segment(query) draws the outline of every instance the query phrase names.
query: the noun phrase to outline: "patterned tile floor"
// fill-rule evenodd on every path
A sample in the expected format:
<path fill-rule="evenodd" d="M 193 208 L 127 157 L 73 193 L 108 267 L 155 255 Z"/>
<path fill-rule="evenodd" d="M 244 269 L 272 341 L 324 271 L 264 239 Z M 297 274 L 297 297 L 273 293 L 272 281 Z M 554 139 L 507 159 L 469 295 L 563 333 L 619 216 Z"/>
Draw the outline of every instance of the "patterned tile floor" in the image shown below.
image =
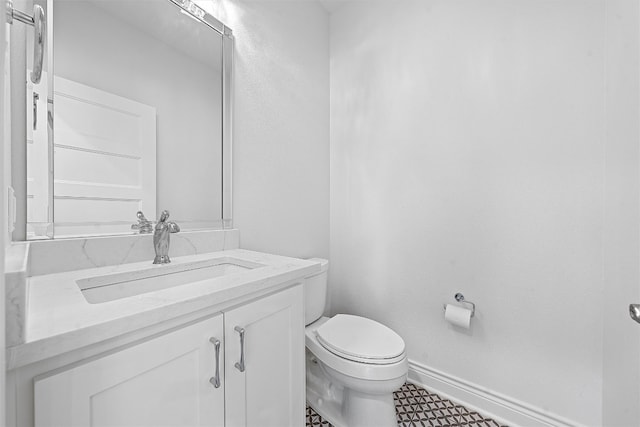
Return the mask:
<path fill-rule="evenodd" d="M 443 427 L 447 426 L 454 427 L 462 426 L 473 427 L 505 427 L 492 419 L 486 418 L 479 414 L 453 402 L 412 384 L 407 383 L 394 393 L 394 397 L 398 426 L 403 427 Z M 311 408 L 307 406 L 306 427 L 333 427 L 330 423 L 324 420 Z"/>

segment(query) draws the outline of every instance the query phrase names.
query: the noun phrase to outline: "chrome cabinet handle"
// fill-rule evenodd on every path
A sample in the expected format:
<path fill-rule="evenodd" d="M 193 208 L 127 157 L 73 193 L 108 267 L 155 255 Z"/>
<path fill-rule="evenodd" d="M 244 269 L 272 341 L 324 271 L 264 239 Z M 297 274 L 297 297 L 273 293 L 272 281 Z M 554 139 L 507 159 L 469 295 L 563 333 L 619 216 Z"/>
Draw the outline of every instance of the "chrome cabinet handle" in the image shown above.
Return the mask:
<path fill-rule="evenodd" d="M 640 323 L 640 304 L 630 304 L 629 307 L 629 313 L 631 318 L 637 322 Z"/>
<path fill-rule="evenodd" d="M 209 341 L 214 345 L 215 349 L 215 364 L 216 368 L 214 377 L 210 378 L 210 383 L 216 388 L 220 388 L 220 374 L 219 370 L 220 360 L 219 361 L 220 353 L 220 341 L 216 338 L 210 338 Z"/>
<path fill-rule="evenodd" d="M 240 339 L 240 361 L 235 363 L 235 367 L 241 372 L 245 371 L 244 349 L 244 339 L 245 331 L 242 327 L 237 326 L 233 329 L 239 333 Z"/>

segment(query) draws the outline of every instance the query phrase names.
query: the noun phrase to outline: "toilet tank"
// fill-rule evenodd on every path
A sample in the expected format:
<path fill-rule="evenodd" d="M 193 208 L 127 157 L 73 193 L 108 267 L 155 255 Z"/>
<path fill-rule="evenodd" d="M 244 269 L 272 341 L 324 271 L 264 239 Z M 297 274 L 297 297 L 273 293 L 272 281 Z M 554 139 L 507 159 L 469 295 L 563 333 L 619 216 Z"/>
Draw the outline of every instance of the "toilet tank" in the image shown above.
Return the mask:
<path fill-rule="evenodd" d="M 321 264 L 321 271 L 311 276 L 305 278 L 304 283 L 305 309 L 305 325 L 309 325 L 322 316 L 325 308 L 327 294 L 328 260 L 319 258 L 313 258 L 308 261 L 314 261 Z"/>

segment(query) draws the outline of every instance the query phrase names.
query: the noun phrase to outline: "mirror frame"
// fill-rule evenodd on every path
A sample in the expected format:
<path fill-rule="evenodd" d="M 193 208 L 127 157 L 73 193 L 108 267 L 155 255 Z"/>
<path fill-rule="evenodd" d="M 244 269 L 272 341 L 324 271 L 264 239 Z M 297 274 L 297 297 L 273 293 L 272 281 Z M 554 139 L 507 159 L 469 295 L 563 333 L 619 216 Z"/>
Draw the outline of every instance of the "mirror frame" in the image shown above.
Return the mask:
<path fill-rule="evenodd" d="M 222 207 L 221 229 L 229 229 L 233 227 L 232 214 L 232 134 L 233 88 L 232 82 L 233 74 L 233 52 L 234 42 L 233 31 L 223 23 L 196 4 L 191 0 L 169 0 L 193 16 L 219 33 L 222 38 L 222 96 L 223 100 L 222 117 Z M 194 8 L 200 12 L 201 16 L 191 11 Z"/>
<path fill-rule="evenodd" d="M 221 167 L 222 179 L 221 197 L 222 201 L 221 218 L 213 221 L 220 221 L 220 228 L 215 227 L 211 229 L 233 229 L 232 190 L 232 131 L 234 39 L 232 29 L 210 14 L 192 0 L 165 0 L 172 3 L 190 15 L 195 19 L 220 34 L 222 41 L 222 135 L 221 153 L 222 161 Z M 47 141 L 49 149 L 49 192 L 48 196 L 49 204 L 50 232 L 46 235 L 50 239 L 56 239 L 55 232 L 54 201 L 54 169 L 53 165 L 54 129 L 53 74 L 48 72 L 49 84 L 49 90 L 47 106 Z M 54 58 L 53 39 L 53 22 L 52 15 L 54 0 L 34 0 L 34 4 L 45 3 L 47 8 L 47 56 L 46 60 L 50 67 L 53 63 Z M 16 218 L 16 226 L 12 234 L 13 241 L 27 241 L 26 230 L 27 220 L 26 213 L 26 192 L 22 196 L 24 204 L 24 218 Z M 13 188 L 26 190 L 26 169 L 17 177 L 12 173 L 12 182 L 19 181 L 19 185 L 13 184 Z M 107 237 L 108 236 L 84 236 L 80 238 Z M 58 237 L 57 239 L 65 239 L 78 237 Z M 26 149 L 24 153 L 26 167 Z M 12 142 L 12 149 L 16 146 Z M 114 237 L 122 234 L 114 234 Z"/>

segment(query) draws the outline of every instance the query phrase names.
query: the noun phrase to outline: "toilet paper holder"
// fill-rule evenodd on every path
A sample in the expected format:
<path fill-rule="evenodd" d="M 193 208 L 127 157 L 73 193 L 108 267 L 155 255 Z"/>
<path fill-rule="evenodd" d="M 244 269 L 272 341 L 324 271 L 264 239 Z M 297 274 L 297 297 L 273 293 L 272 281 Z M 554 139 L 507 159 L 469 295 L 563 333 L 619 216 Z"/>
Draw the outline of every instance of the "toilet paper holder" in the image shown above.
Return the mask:
<path fill-rule="evenodd" d="M 475 306 L 474 302 L 466 301 L 464 295 L 460 293 L 456 293 L 454 297 L 457 302 L 465 304 L 470 304 L 472 312 L 471 313 L 471 317 L 474 317 L 475 311 Z M 446 312 L 446 304 L 444 304 L 443 307 Z"/>

